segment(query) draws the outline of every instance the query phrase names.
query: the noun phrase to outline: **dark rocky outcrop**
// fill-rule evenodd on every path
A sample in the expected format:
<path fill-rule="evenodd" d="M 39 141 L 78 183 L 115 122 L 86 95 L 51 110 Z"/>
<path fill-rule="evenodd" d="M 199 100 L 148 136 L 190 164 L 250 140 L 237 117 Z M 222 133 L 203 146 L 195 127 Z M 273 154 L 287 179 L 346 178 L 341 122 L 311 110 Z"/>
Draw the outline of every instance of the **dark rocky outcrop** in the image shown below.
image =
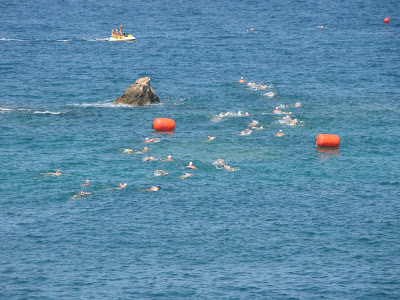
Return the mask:
<path fill-rule="evenodd" d="M 128 87 L 125 91 L 122 96 L 118 97 L 113 104 L 117 104 L 134 105 L 138 106 L 147 105 L 151 103 L 159 103 L 160 101 L 153 88 L 150 87 L 150 77 L 143 77 L 145 78 L 140 78 L 136 80 L 135 84 Z"/>

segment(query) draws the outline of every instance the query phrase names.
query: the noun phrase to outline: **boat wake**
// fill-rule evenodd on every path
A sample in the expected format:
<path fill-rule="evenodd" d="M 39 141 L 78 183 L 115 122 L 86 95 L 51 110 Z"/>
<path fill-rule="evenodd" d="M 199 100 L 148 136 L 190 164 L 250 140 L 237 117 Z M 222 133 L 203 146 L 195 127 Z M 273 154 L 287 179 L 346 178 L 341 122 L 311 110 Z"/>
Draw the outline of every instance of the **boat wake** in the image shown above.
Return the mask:
<path fill-rule="evenodd" d="M 120 104 L 114 104 L 111 102 L 96 102 L 92 103 L 81 103 L 67 104 L 70 106 L 74 106 L 88 108 L 122 108 L 137 109 L 142 107 L 144 106 L 139 106 Z M 150 104 L 143 107 L 150 106 L 156 106 L 163 105 L 163 103 L 158 103 L 154 104 Z"/>
<path fill-rule="evenodd" d="M 44 110 L 29 109 L 23 108 L 8 108 L 0 107 L 0 113 L 11 112 L 20 112 L 36 114 L 46 114 L 57 115 L 67 113 L 65 112 L 57 112 L 46 110 L 42 111 Z"/>

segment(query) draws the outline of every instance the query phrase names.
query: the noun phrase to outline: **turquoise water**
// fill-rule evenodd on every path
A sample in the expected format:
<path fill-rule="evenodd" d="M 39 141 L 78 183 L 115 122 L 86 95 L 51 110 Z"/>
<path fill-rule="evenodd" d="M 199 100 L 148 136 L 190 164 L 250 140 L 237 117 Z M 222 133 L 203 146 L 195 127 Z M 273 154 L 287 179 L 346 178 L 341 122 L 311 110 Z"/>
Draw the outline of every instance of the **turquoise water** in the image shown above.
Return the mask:
<path fill-rule="evenodd" d="M 400 42 L 399 5 L 398 1 L 350 3 L 338 1 L 221 1 L 217 3 L 210 1 L 165 3 L 160 1 L 97 3 L 72 1 L 51 3 L 24 1 L 0 5 L 0 76 L 0 226 L 0 299 L 131 299 L 192 299 L 397 299 L 400 295 L 399 182 Z M 148 76 L 162 103 L 143 107 L 130 107 L 111 104 L 136 78 Z M 320 133 L 332 133 L 342 137 L 338 151 L 316 149 L 315 138 Z M 106 40 L 112 28 L 120 25 L 138 39 L 132 43 L 111 43 Z M 173 134 L 154 133 L 151 124 L 156 117 L 174 118 L 177 127 Z M 238 135 L 254 120 L 258 120 L 265 130 L 255 130 L 248 136 Z M 299 122 L 294 125 L 272 112 L 277 106 Z M 218 168 L 212 163 L 221 158 L 237 171 L 231 172 Z M 269 86 L 262 90 L 237 82 L 243 76 L 245 80 Z M 142 150 L 146 145 L 151 149 L 148 153 L 126 154 L 123 149 Z M 57 170 L 69 176 L 47 177 L 40 174 Z M 142 143 L 147 138 L 157 137 L 162 141 L 152 144 Z M 153 176 L 157 168 L 168 172 L 168 176 Z M 161 189 L 153 193 L 140 192 L 156 185 Z M 92 193 L 84 197 L 72 198 L 82 190 Z M 183 169 L 191 161 L 199 170 Z M 194 173 L 195 177 L 179 179 L 186 172 Z M 154 156 L 157 161 L 143 161 L 144 156 Z M 274 136 L 280 129 L 286 134 L 280 138 Z M 112 189 L 125 182 L 127 189 Z M 217 137 L 212 143 L 206 141 L 208 135 Z M 93 183 L 87 187 L 80 186 L 88 179 Z M 173 162 L 162 162 L 170 154 Z M 390 17 L 390 24 L 382 23 L 385 17 Z M 217 118 L 220 113 L 234 116 Z"/>

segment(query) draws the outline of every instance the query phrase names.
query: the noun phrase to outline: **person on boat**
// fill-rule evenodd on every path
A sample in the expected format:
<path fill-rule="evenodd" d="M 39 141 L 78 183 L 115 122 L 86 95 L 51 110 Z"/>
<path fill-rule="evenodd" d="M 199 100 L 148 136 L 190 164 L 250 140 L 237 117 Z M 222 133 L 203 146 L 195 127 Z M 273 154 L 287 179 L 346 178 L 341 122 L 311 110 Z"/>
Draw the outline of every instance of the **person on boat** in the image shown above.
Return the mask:
<path fill-rule="evenodd" d="M 121 23 L 119 29 L 119 33 L 122 39 L 123 36 L 122 25 L 122 24 Z"/>
<path fill-rule="evenodd" d="M 87 181 L 83 184 L 80 185 L 82 186 L 87 186 L 91 184 L 89 180 L 85 180 Z"/>
<path fill-rule="evenodd" d="M 112 28 L 111 34 L 112 35 L 110 36 L 115 38 L 115 28 Z"/>
<path fill-rule="evenodd" d="M 193 177 L 194 175 L 195 174 L 187 173 L 183 175 L 182 175 L 178 178 L 183 179 L 184 179 L 188 177 Z"/>
<path fill-rule="evenodd" d="M 282 130 L 278 130 L 280 131 L 276 134 L 277 137 L 281 137 L 284 136 L 284 132 L 283 134 Z"/>
<path fill-rule="evenodd" d="M 190 164 L 189 165 L 185 167 L 188 168 L 193 169 L 197 169 L 197 167 L 193 165 L 192 161 L 188 163 Z"/>

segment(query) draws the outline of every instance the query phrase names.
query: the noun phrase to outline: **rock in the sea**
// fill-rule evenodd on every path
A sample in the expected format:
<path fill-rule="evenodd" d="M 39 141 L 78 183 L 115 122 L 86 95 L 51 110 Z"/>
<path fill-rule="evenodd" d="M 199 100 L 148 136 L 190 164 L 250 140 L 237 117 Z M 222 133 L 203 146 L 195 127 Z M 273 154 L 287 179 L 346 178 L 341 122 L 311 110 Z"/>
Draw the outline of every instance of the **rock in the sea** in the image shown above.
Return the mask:
<path fill-rule="evenodd" d="M 113 104 L 117 104 L 134 105 L 138 106 L 145 105 L 152 103 L 159 103 L 160 101 L 153 88 L 150 87 L 150 77 L 143 77 L 145 78 L 140 78 L 136 80 L 135 84 L 128 87 L 125 91 L 122 96 L 118 97 Z"/>

